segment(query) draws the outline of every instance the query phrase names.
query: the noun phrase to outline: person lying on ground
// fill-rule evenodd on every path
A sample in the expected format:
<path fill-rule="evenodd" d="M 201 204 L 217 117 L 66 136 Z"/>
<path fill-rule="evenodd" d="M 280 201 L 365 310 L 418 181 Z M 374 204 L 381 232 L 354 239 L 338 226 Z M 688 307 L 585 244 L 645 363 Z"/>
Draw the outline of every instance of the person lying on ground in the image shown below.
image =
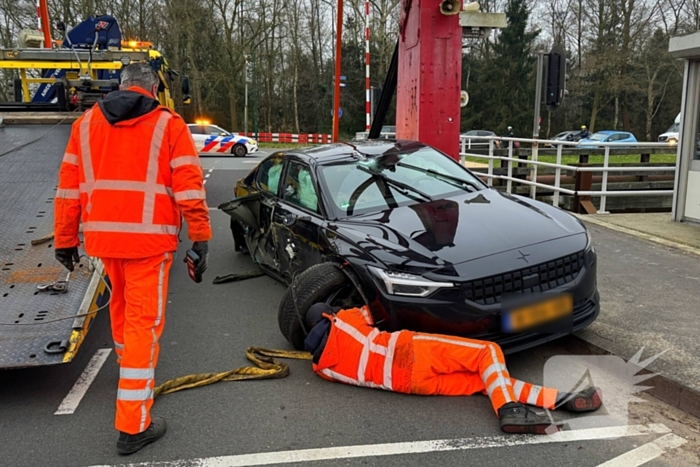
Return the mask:
<path fill-rule="evenodd" d="M 590 387 L 580 392 L 572 394 L 510 378 L 501 348 L 495 343 L 451 336 L 413 332 L 407 330 L 388 332 L 378 330 L 367 307 L 340 310 L 336 312 L 326 303 L 317 303 L 310 307 L 305 318 L 306 328 L 309 333 L 305 341 L 306 350 L 313 354 L 313 371 L 327 380 L 409 394 L 467 396 L 478 393 L 487 394 L 500 421 L 500 428 L 507 433 L 547 434 L 554 425 L 546 415 L 535 412 L 529 405 L 552 410 L 560 408 L 575 412 L 596 411 L 602 404 L 602 395 L 598 388 Z"/>

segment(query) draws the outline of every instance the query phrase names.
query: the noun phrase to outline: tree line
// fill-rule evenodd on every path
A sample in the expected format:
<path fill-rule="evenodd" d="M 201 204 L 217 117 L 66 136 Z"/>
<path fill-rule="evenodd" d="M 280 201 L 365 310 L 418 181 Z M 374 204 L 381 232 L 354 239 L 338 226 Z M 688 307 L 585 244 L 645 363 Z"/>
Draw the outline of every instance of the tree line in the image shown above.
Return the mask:
<path fill-rule="evenodd" d="M 653 140 L 672 123 L 680 107 L 683 66 L 667 54 L 669 37 L 700 30 L 700 4 L 695 0 L 481 0 L 482 11 L 501 11 L 507 13 L 508 27 L 486 38 L 463 40 L 463 87 L 470 95 L 469 105 L 462 109 L 462 130 L 485 129 L 501 133 L 511 125 L 518 136 L 532 135 L 536 56 L 539 50 L 547 51 L 555 44 L 562 44 L 568 52 L 568 96 L 556 113 L 542 109 L 541 137 L 586 125 L 592 130 L 617 129 L 632 131 L 640 140 Z M 48 0 L 52 24 L 63 21 L 69 28 L 89 16 L 111 14 L 118 20 L 125 39 L 149 41 L 167 57 L 172 68 L 191 78 L 192 105 L 179 109 L 188 121 L 204 117 L 235 131 L 243 131 L 246 80 L 248 84 L 248 130 L 285 132 L 330 133 L 333 87 L 336 1 L 328 0 Z M 341 134 L 348 136 L 365 129 L 364 0 L 346 0 L 344 9 L 342 74 L 347 77 L 341 96 Z M 371 0 L 371 82 L 374 87 L 382 86 L 398 35 L 400 0 Z M 35 0 L 0 0 L 0 46 L 16 47 L 19 29 L 36 27 Z M 12 100 L 12 73 L 0 72 L 0 101 Z M 394 123 L 395 113 L 390 111 L 386 124 Z"/>

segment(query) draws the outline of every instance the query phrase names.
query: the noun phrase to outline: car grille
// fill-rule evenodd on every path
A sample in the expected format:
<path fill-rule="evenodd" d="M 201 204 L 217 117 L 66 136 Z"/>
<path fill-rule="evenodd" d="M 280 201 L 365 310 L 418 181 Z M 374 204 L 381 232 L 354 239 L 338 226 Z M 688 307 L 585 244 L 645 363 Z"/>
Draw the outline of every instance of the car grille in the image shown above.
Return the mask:
<path fill-rule="evenodd" d="M 462 287 L 466 300 L 482 304 L 493 304 L 501 302 L 501 298 L 504 293 L 514 293 L 543 292 L 558 287 L 574 280 L 581 270 L 584 264 L 584 251 L 576 253 L 544 263 L 498 275 L 482 278 L 464 283 Z"/>

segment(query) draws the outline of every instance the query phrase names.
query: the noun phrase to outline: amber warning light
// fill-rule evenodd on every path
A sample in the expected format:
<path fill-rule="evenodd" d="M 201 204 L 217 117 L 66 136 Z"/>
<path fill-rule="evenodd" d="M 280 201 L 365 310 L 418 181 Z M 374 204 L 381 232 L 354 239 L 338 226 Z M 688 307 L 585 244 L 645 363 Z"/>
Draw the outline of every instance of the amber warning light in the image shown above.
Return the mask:
<path fill-rule="evenodd" d="M 153 46 L 152 42 L 144 41 L 129 40 L 127 41 L 122 41 L 122 48 L 141 49 L 149 49 L 153 47 Z"/>

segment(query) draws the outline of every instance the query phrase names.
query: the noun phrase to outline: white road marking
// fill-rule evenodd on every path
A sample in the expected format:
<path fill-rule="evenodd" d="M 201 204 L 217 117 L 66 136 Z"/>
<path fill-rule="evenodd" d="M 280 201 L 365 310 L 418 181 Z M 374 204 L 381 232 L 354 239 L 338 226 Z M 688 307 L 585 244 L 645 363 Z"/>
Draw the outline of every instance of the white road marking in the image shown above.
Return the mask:
<path fill-rule="evenodd" d="M 212 173 L 214 170 L 214 168 L 211 168 L 207 171 L 210 173 Z"/>
<path fill-rule="evenodd" d="M 669 450 L 674 449 L 686 443 L 686 439 L 671 433 L 661 437 L 653 441 L 638 447 L 628 452 L 606 462 L 598 467 L 638 467 L 660 456 Z"/>
<path fill-rule="evenodd" d="M 61 403 L 54 415 L 62 415 L 73 414 L 92 383 L 113 349 L 99 349 L 88 363 L 85 369 L 67 395 Z"/>
<path fill-rule="evenodd" d="M 148 462 L 122 465 L 124 467 L 163 467 L 167 466 L 228 467 L 241 467 L 355 458 L 452 451 L 492 448 L 605 439 L 663 433 L 669 433 L 670 429 L 661 424 L 650 424 L 649 426 L 639 425 L 596 428 L 566 431 L 547 436 L 519 435 L 450 439 L 410 442 L 348 446 L 249 454 L 170 461 Z M 92 467 L 111 467 L 105 465 Z"/>

